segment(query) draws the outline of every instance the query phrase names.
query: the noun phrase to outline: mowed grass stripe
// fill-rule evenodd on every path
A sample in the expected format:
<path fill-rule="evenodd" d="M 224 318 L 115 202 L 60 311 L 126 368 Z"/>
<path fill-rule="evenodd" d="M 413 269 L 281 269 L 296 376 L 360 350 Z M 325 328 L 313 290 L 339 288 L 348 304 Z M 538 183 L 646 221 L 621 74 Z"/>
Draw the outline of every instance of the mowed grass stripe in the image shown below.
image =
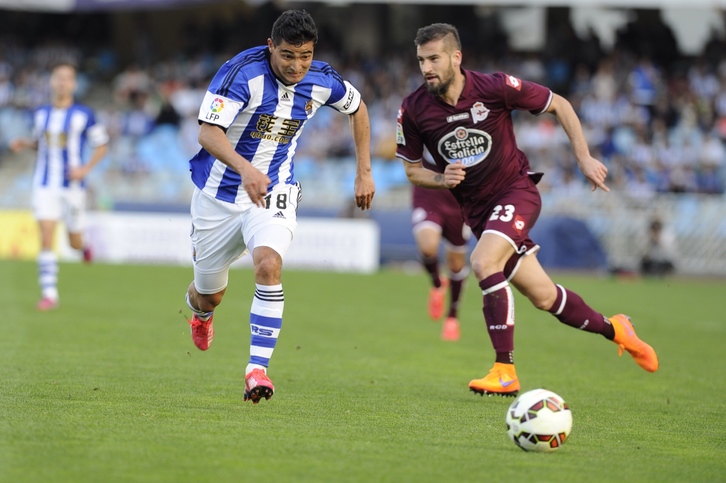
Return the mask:
<path fill-rule="evenodd" d="M 618 359 L 616 346 L 598 336 L 567 328 L 517 295 L 516 363 L 523 390 L 544 386 L 562 395 L 573 408 L 573 434 L 562 450 L 550 456 L 524 453 L 507 440 L 503 418 L 510 399 L 479 397 L 467 391 L 468 380 L 485 375 L 494 357 L 481 315 L 481 293 L 470 277 L 461 307 L 462 340 L 448 344 L 439 339 L 440 324 L 428 320 L 425 305 L 428 288 L 424 276 L 388 270 L 372 275 L 288 271 L 283 280 L 286 302 L 283 329 L 269 372 L 276 386 L 276 396 L 255 406 L 242 403 L 242 374 L 248 358 L 248 312 L 255 287 L 249 270 L 232 270 L 227 296 L 215 315 L 215 343 L 208 352 L 199 352 L 190 341 L 183 295 L 191 278 L 190 268 L 178 267 L 61 264 L 61 309 L 39 314 L 34 308 L 38 293 L 34 263 L 0 261 L 0 303 L 4 313 L 0 358 L 0 481 L 235 481 L 264 478 L 269 481 L 469 481 L 513 479 L 555 481 L 724 481 L 726 362 L 722 348 L 726 339 L 725 281 L 663 280 L 622 282 L 610 278 L 567 275 L 554 277 L 607 315 L 624 311 L 632 316 L 640 335 L 657 349 L 662 369 L 651 375 L 638 368 L 627 354 Z"/>

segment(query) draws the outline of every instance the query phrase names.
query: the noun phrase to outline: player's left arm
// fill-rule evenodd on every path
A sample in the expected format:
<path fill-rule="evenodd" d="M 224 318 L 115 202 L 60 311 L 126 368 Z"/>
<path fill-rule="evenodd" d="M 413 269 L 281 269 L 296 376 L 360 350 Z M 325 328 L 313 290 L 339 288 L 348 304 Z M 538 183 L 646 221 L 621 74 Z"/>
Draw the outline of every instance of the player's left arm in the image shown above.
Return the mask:
<path fill-rule="evenodd" d="M 108 151 L 108 143 L 95 147 L 92 152 L 88 162 L 81 166 L 70 169 L 68 175 L 70 180 L 83 180 L 90 172 L 106 155 Z"/>
<path fill-rule="evenodd" d="M 86 130 L 86 137 L 90 146 L 94 148 L 88 161 L 81 166 L 76 167 L 69 170 L 68 176 L 70 180 L 83 180 L 90 172 L 106 155 L 108 151 L 109 136 L 105 127 L 101 124 L 95 122 L 95 118 L 91 117 L 91 123 Z"/>
<path fill-rule="evenodd" d="M 370 154 L 370 122 L 367 108 L 364 102 L 361 100 L 357 111 L 349 115 L 350 127 L 355 146 L 357 167 L 354 188 L 356 204 L 362 211 L 370 208 L 375 191 L 375 184 L 372 176 Z"/>
<path fill-rule="evenodd" d="M 569 139 L 580 170 L 586 178 L 591 184 L 593 191 L 599 188 L 609 193 L 609 188 L 605 185 L 605 181 L 608 171 L 607 167 L 597 159 L 591 156 L 582 128 L 581 122 L 569 101 L 558 94 L 552 93 L 552 99 L 550 104 L 546 111 L 555 115 L 561 125 L 566 133 Z"/>

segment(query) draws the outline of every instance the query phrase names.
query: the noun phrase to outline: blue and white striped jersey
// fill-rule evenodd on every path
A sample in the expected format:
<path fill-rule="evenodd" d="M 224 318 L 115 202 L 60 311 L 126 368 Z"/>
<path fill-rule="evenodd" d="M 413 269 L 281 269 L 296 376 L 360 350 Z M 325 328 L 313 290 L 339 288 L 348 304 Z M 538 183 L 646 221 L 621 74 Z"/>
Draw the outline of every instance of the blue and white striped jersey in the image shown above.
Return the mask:
<path fill-rule="evenodd" d="M 276 78 L 270 65 L 268 46 L 260 46 L 242 52 L 224 64 L 212 80 L 199 112 L 199 121 L 217 125 L 226 130 L 227 137 L 237 152 L 270 178 L 272 182 L 268 189 L 279 183 L 291 184 L 295 182 L 293 158 L 299 137 L 307 120 L 322 106 L 330 106 L 344 114 L 352 114 L 360 107 L 361 94 L 326 62 L 314 61 L 302 81 L 288 87 Z M 193 182 L 202 191 L 220 200 L 231 203 L 243 203 L 250 200 L 242 185 L 241 176 L 202 148 L 190 161 Z"/>
<path fill-rule="evenodd" d="M 86 145 L 94 148 L 108 143 L 109 137 L 104 126 L 96 122 L 93 112 L 89 107 L 79 104 L 74 104 L 67 108 L 56 108 L 50 105 L 40 107 L 35 111 L 33 136 L 38 142 L 38 153 L 33 182 L 33 187 L 60 188 L 65 188 L 85 185 L 83 181 L 72 181 L 68 179 L 68 173 L 70 168 L 82 166 L 85 162 L 83 156 Z"/>

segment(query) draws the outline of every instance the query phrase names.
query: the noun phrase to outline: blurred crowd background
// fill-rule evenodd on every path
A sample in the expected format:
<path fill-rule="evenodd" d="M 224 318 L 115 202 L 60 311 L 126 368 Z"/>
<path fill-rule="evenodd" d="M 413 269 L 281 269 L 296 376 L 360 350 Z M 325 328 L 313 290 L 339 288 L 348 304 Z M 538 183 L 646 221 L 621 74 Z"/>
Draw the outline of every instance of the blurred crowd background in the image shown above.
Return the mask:
<path fill-rule="evenodd" d="M 377 208 L 406 210 L 410 188 L 400 162 L 395 159 L 395 117 L 402 98 L 421 83 L 412 40 L 418 27 L 435 21 L 452 22 L 461 30 L 465 67 L 485 72 L 500 71 L 546 85 L 571 101 L 581 118 L 592 152 L 610 168 L 609 185 L 616 193 L 643 207 L 664 195 L 723 199 L 726 176 L 726 41 L 715 30 L 697 54 L 681 54 L 673 33 L 655 10 L 632 10 L 630 19 L 607 44 L 592 29 L 584 36 L 573 31 L 568 8 L 548 8 L 546 42 L 538 51 L 514 50 L 495 8 L 418 6 L 417 23 L 391 26 L 394 7 L 400 20 L 404 6 L 333 7 L 305 3 L 292 5 L 312 12 L 321 31 L 315 58 L 329 62 L 361 91 L 371 114 L 374 174 L 378 187 Z M 12 155 L 7 144 L 16 137 L 28 136 L 32 110 L 47 101 L 48 67 L 57 60 L 71 60 L 80 68 L 78 99 L 94 108 L 112 136 L 109 155 L 92 174 L 95 209 L 116 209 L 139 204 L 187 209 L 191 189 L 187 161 L 197 150 L 198 111 L 208 83 L 220 65 L 239 51 L 265 42 L 274 19 L 286 6 L 272 2 L 256 6 L 224 3 L 216 7 L 190 6 L 171 12 L 111 12 L 48 14 L 3 10 L 4 26 L 0 33 L 0 208 L 26 208 L 33 157 Z M 305 208 L 345 211 L 353 180 L 353 146 L 346 117 L 324 109 L 308 124 L 297 153 L 296 170 L 305 188 Z M 575 163 L 566 137 L 553 117 L 515 113 L 518 141 L 535 169 L 547 173 L 539 188 L 569 202 L 587 198 L 590 192 Z M 378 36 L 375 48 L 354 49 L 339 18 L 355 16 L 363 7 L 372 10 L 365 18 L 375 20 L 368 34 Z M 157 26 L 167 20 L 177 27 L 161 38 Z"/>

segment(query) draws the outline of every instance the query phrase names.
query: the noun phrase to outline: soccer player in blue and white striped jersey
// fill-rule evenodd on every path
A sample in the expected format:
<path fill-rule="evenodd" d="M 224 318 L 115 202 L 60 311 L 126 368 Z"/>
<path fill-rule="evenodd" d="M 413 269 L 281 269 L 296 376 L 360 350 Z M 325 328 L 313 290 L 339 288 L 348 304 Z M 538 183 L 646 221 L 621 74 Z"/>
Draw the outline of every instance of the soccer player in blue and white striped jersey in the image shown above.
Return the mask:
<path fill-rule="evenodd" d="M 251 341 L 249 362 L 246 369 L 244 399 L 257 403 L 272 396 L 275 389 L 266 373 L 282 324 L 284 298 L 281 280 L 282 261 L 292 241 L 301 189 L 294 176 L 294 153 L 306 121 L 321 107 L 328 106 L 348 116 L 356 149 L 357 169 L 354 191 L 357 206 L 363 210 L 369 209 L 375 190 L 370 163 L 370 127 L 367 109 L 357 89 L 344 79 L 327 63 L 312 60 L 318 36 L 314 21 L 306 11 L 290 10 L 281 14 L 274 24 L 267 45 L 252 48 L 242 52 L 224 64 L 211 82 L 199 112 L 201 151 L 190 160 L 191 177 L 196 187 L 191 202 L 194 278 L 185 297 L 193 315 L 190 321 L 193 342 L 200 350 L 207 350 L 213 339 L 212 317 L 227 288 L 229 265 L 248 251 L 253 257 L 256 288 L 250 312 Z"/>
<path fill-rule="evenodd" d="M 27 147 L 36 148 L 38 152 L 33 181 L 32 207 L 39 224 L 41 240 L 41 250 L 38 256 L 39 282 L 41 289 L 41 299 L 37 306 L 38 310 L 50 310 L 58 307 L 59 299 L 57 284 L 58 264 L 57 255 L 53 250 L 56 225 L 59 220 L 65 221 L 71 247 L 84 251 L 84 260 L 90 260 L 90 251 L 83 243 L 83 232 L 85 225 L 86 194 L 85 179 L 89 172 L 106 154 L 109 137 L 104 126 L 97 122 L 94 113 L 89 107 L 75 102 L 74 95 L 77 84 L 75 67 L 68 63 L 58 63 L 51 68 L 50 81 L 51 103 L 38 108 L 34 115 L 33 139 L 17 139 L 10 144 L 15 152 Z M 84 160 L 84 154 L 87 144 L 91 149 L 90 157 Z"/>

